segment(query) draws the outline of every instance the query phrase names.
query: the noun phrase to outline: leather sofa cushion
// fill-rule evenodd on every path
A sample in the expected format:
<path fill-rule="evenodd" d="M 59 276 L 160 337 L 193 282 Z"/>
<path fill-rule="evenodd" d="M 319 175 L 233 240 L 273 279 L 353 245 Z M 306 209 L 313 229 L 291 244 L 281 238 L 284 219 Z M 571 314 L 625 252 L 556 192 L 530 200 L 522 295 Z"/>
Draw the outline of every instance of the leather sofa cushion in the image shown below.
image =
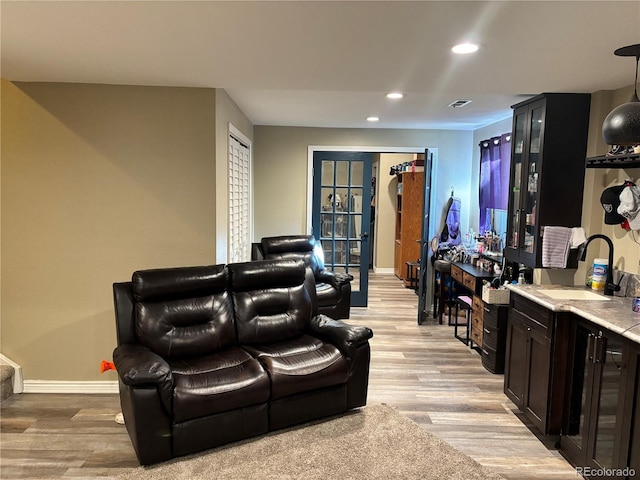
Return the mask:
<path fill-rule="evenodd" d="M 174 360 L 169 363 L 172 371 L 175 385 L 173 401 L 174 422 L 181 422 L 214 414 L 238 409 L 267 402 L 269 398 L 270 384 L 268 376 L 261 364 L 244 350 L 236 346 L 213 354 L 191 359 Z"/>
<path fill-rule="evenodd" d="M 133 296 L 136 301 L 166 300 L 170 299 L 196 297 L 208 295 L 224 291 L 227 286 L 228 272 L 224 265 L 166 268 L 143 270 L 134 272 L 132 279 Z"/>
<path fill-rule="evenodd" d="M 270 237 L 265 237 L 261 239 L 261 245 L 264 254 L 279 254 L 291 252 L 296 252 L 301 253 L 308 252 L 312 252 L 316 244 L 315 236 L 311 235 L 286 235 L 288 236 Z"/>
<path fill-rule="evenodd" d="M 192 357 L 208 354 L 235 344 L 236 338 L 231 297 L 226 289 L 228 276 L 226 267 L 220 266 L 172 268 L 141 271 L 135 272 L 132 280 L 135 303 L 135 328 L 138 339 L 155 353 L 166 358 Z"/>
<path fill-rule="evenodd" d="M 322 259 L 318 254 L 323 252 L 319 244 L 313 235 L 288 235 L 290 236 L 266 237 L 261 239 L 261 246 L 263 253 L 265 259 L 302 259 L 307 267 L 316 275 L 325 268 Z"/>
<path fill-rule="evenodd" d="M 313 307 L 311 297 L 305 285 L 306 270 L 302 261 L 272 261 L 267 260 L 229 265 L 233 293 L 238 341 L 240 345 L 257 345 L 287 340 L 299 336 L 306 327 L 312 315 Z"/>
<path fill-rule="evenodd" d="M 268 372 L 271 379 L 271 394 L 273 400 L 304 392 L 347 383 L 349 373 L 348 362 L 336 347 L 309 335 L 303 335 L 298 338 L 272 344 L 244 348 L 260 360 Z"/>
<path fill-rule="evenodd" d="M 227 291 L 219 294 L 202 297 L 154 302 L 136 302 L 136 332 L 139 340 L 154 352 L 166 358 L 194 357 L 210 353 L 234 344 L 236 339 L 231 298 Z"/>

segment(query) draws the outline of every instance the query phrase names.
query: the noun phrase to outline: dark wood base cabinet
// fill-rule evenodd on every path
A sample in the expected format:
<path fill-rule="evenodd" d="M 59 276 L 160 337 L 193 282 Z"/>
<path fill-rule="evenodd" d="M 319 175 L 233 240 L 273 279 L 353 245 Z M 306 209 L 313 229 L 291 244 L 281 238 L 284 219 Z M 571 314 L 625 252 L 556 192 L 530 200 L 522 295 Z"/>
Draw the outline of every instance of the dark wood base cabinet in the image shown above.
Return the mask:
<path fill-rule="evenodd" d="M 626 478 L 640 478 L 640 396 L 638 392 L 638 382 L 640 374 L 640 346 L 618 335 L 582 319 L 574 318 L 571 323 L 571 331 L 569 348 L 570 360 L 567 376 L 563 422 L 560 440 L 560 451 L 577 469 L 585 478 L 593 479 Z"/>
<path fill-rule="evenodd" d="M 559 435 L 561 428 L 566 373 L 568 322 L 566 313 L 555 313 L 517 294 L 512 294 L 508 315 L 504 387 L 504 392 L 527 417 L 541 434 Z"/>

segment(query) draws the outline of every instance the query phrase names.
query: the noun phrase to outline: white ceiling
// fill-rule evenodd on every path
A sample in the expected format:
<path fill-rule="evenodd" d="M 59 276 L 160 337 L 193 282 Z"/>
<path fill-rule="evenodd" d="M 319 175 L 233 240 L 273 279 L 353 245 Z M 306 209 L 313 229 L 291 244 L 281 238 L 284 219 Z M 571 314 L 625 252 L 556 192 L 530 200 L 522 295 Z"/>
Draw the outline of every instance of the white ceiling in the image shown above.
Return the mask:
<path fill-rule="evenodd" d="M 2 1 L 0 5 L 1 29 L 1 76 L 10 80 L 224 88 L 255 125 L 445 129 L 473 129 L 510 116 L 510 106 L 527 96 L 543 92 L 590 92 L 622 88 L 633 83 L 634 59 L 613 56 L 615 48 L 640 42 L 640 1 L 498 1 L 338 1 L 136 1 Z M 474 56 L 454 56 L 449 48 L 464 39 L 481 43 L 482 49 Z M 405 100 L 389 101 L 384 95 L 392 89 L 406 93 Z M 445 106 L 456 99 L 471 99 L 469 106 L 453 109 Z M 380 122 L 371 125 L 364 119 L 372 114 L 380 117 Z"/>

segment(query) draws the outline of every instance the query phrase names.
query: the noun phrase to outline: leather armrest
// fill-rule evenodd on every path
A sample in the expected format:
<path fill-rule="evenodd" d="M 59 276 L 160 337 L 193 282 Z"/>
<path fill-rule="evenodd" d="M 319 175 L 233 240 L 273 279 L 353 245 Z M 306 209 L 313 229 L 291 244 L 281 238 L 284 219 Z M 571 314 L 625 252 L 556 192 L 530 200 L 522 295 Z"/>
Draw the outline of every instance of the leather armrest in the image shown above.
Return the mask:
<path fill-rule="evenodd" d="M 356 349 L 367 342 L 373 335 L 372 330 L 366 327 L 350 325 L 323 315 L 313 317 L 309 325 L 309 329 L 310 333 L 337 346 L 343 352 L 350 356 L 352 356 Z"/>
<path fill-rule="evenodd" d="M 154 384 L 162 383 L 168 381 L 173 384 L 171 371 L 168 364 L 164 359 L 141 344 L 124 344 L 117 347 L 113 353 L 113 358 L 118 374 L 124 383 L 131 386 L 135 385 Z"/>
<path fill-rule="evenodd" d="M 341 285 L 349 283 L 353 280 L 353 276 L 348 274 L 337 272 L 332 272 L 328 270 L 323 270 L 318 272 L 316 278 L 317 282 L 327 283 L 331 285 L 338 290 Z"/>
<path fill-rule="evenodd" d="M 123 344 L 117 347 L 113 353 L 113 360 L 119 377 L 124 384 L 129 386 L 148 385 L 156 385 L 162 401 L 169 412 L 170 408 L 173 388 L 173 379 L 171 370 L 167 362 L 160 356 L 154 353 L 148 348 L 143 345 L 137 344 Z"/>

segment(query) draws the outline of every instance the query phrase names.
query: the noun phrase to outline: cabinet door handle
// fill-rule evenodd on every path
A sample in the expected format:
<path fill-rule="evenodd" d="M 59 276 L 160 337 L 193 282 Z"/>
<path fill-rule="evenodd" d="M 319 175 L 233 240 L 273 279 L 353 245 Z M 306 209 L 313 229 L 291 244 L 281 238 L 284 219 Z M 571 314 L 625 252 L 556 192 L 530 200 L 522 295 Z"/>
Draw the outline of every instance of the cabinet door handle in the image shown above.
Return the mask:
<path fill-rule="evenodd" d="M 592 349 L 593 334 L 589 332 L 588 336 L 587 341 L 587 346 L 586 350 L 587 354 L 587 360 L 593 362 Z"/>
<path fill-rule="evenodd" d="M 483 307 L 483 309 L 485 312 L 490 313 L 491 311 L 489 308 L 485 307 Z"/>
<path fill-rule="evenodd" d="M 603 360 L 602 357 L 604 344 L 602 335 L 601 334 L 597 336 L 594 335 L 595 340 L 594 357 L 594 363 L 599 364 Z"/>
<path fill-rule="evenodd" d="M 488 328 L 483 328 L 484 332 L 488 335 L 492 334 L 491 333 L 490 330 L 486 329 Z"/>

